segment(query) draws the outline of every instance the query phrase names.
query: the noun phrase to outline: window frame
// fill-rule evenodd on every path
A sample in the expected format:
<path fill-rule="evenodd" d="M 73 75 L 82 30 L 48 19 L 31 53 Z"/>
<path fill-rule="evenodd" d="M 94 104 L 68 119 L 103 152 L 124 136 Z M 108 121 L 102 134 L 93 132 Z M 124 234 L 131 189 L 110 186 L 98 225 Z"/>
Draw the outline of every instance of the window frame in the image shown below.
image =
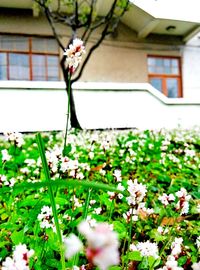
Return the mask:
<path fill-rule="evenodd" d="M 150 84 L 150 79 L 155 79 L 153 78 L 161 79 L 162 81 L 162 93 L 166 96 L 168 97 L 167 83 L 167 79 L 173 79 L 173 78 L 177 79 L 178 85 L 178 96 L 177 98 L 183 97 L 182 84 L 182 78 L 181 61 L 181 57 L 175 56 L 156 55 L 148 55 L 147 58 L 147 62 L 148 80 Z M 172 60 L 174 59 L 178 60 L 178 74 L 157 73 L 150 73 L 149 70 L 148 60 L 149 58 L 162 59 L 168 59 Z"/>
<path fill-rule="evenodd" d="M 39 38 L 52 39 L 53 41 L 53 38 L 49 36 L 38 36 L 32 35 L 34 36 L 24 35 L 12 34 L 4 33 L 0 33 L 0 35 L 15 36 L 20 38 L 21 37 L 27 37 L 28 41 L 28 50 L 17 50 L 1 49 L 0 47 L 0 53 L 5 53 L 6 55 L 6 65 L 7 79 L 5 80 L 12 80 L 10 77 L 9 66 L 10 68 L 9 59 L 9 54 L 13 53 L 16 54 L 23 54 L 28 56 L 29 70 L 29 81 L 36 81 L 38 80 L 33 80 L 33 64 L 32 57 L 35 55 L 40 55 L 45 56 L 45 80 L 43 81 L 50 81 L 52 80 L 48 80 L 48 72 L 47 57 L 50 56 L 57 56 L 58 58 L 58 81 L 60 81 L 61 77 L 61 72 L 59 63 L 60 57 L 60 53 L 59 46 L 57 52 L 40 51 L 36 51 L 32 50 L 32 40 L 35 38 Z"/>

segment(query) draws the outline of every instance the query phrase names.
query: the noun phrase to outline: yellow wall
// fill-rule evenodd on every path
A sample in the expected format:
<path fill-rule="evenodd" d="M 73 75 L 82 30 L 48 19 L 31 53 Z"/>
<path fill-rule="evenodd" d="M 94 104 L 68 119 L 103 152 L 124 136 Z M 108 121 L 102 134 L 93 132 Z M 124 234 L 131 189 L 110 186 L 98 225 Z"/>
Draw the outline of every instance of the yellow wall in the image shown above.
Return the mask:
<path fill-rule="evenodd" d="M 138 42 L 136 36 L 135 32 L 120 24 L 117 36 L 107 38 L 99 48 L 95 51 L 87 65 L 85 70 L 81 78 L 82 81 L 125 82 L 148 82 L 147 63 L 147 55 L 150 54 L 179 55 L 179 48 L 175 49 L 168 45 L 157 45 Z M 21 14 L 17 9 L 15 13 L 10 14 L 0 11 L 0 33 L 14 33 L 19 34 L 42 35 L 52 35 L 52 31 L 44 17 L 33 17 L 30 10 L 28 13 L 25 9 Z M 64 28 L 60 28 L 59 32 L 67 41 L 70 33 Z M 94 42 L 98 36 L 97 32 L 93 37 L 92 42 Z M 91 46 L 94 43 L 90 43 Z"/>

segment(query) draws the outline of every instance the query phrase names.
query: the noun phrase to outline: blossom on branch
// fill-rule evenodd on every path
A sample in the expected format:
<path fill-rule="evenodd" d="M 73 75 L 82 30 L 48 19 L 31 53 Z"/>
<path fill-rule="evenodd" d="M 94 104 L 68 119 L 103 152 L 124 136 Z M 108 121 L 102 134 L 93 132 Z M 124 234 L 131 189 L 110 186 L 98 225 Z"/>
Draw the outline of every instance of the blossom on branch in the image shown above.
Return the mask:
<path fill-rule="evenodd" d="M 66 61 L 69 68 L 69 70 L 70 74 L 74 73 L 80 63 L 82 59 L 82 55 L 85 54 L 85 47 L 83 45 L 83 41 L 77 38 L 73 40 L 72 44 L 70 44 L 68 49 L 62 54 L 66 56 Z"/>

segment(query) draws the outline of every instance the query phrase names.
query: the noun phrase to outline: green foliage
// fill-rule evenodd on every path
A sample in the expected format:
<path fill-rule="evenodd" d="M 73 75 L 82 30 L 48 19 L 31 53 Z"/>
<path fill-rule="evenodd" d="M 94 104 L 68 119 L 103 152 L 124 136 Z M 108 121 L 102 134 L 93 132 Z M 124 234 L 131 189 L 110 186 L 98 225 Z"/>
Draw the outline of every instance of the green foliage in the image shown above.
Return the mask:
<path fill-rule="evenodd" d="M 24 143 L 18 147 L 15 141 L 7 141 L 3 136 L 0 141 L 0 265 L 7 257 L 12 255 L 13 248 L 20 243 L 26 244 L 29 249 L 34 249 L 35 253 L 29 264 L 32 269 L 61 269 L 73 262 L 64 262 L 61 266 L 61 237 L 60 242 L 54 227 L 42 228 L 38 216 L 44 206 L 54 207 L 54 219 L 58 229 L 65 237 L 73 232 L 77 235 L 77 225 L 85 218 L 92 223 L 99 222 L 109 222 L 117 233 L 120 243 L 121 265 L 109 268 L 113 270 L 124 269 L 128 265 L 136 268 L 132 269 L 157 269 L 163 266 L 171 252 L 171 245 L 175 238 L 183 237 L 182 253 L 178 255 L 177 262 L 180 267 L 191 269 L 192 263 L 197 262 L 199 252 L 196 242 L 200 232 L 199 210 L 200 190 L 200 149 L 199 145 L 200 139 L 199 132 L 192 130 L 152 131 L 148 130 L 140 132 L 136 130 L 120 132 L 113 131 L 95 132 L 84 131 L 78 132 L 71 130 L 68 139 L 70 143 L 65 150 L 65 156 L 62 156 L 63 136 L 60 132 L 44 133 L 39 139 L 39 150 L 36 142 L 35 135 L 23 135 Z M 128 180 L 135 181 L 146 186 L 147 192 L 143 202 L 146 208 L 153 209 L 153 213 L 147 214 L 143 209 L 137 212 L 136 217 L 132 223 L 126 217 L 131 205 L 127 204 L 128 190 Z M 149 241 L 157 244 L 159 252 L 158 258 L 151 256 L 143 256 L 139 250 L 129 249 L 129 243 L 135 246 L 139 243 Z M 190 196 L 188 213 L 182 214 L 177 208 L 178 198 L 176 194 L 181 188 L 185 188 Z M 175 200 L 165 206 L 161 202 L 159 198 L 163 193 L 175 195 Z M 88 263 L 85 255 L 81 253 L 76 263 L 80 266 Z M 5 161 L 2 150 L 6 150 L 10 157 Z M 118 189 L 119 182 L 124 187 L 123 191 Z M 41 147 L 41 139 L 46 143 Z M 12 185 L 11 179 L 15 179 Z"/>

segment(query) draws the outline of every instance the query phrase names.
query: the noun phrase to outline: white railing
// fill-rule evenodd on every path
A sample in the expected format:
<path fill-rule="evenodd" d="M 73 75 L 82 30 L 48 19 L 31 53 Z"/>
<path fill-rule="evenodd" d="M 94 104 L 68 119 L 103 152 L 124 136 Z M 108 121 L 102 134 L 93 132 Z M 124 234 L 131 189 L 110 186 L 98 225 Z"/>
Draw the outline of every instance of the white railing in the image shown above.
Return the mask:
<path fill-rule="evenodd" d="M 161 94 L 148 83 L 137 84 L 133 83 L 75 83 L 73 86 L 78 118 L 82 127 L 91 129 L 106 128 L 131 128 L 148 129 L 175 128 L 178 126 L 185 128 L 190 128 L 196 125 L 200 125 L 199 117 L 200 115 L 200 100 L 184 99 L 170 99 Z M 64 130 L 67 110 L 67 95 L 65 89 L 65 84 L 62 82 L 36 82 L 14 81 L 0 81 L 0 132 L 10 130 L 23 131 Z"/>

